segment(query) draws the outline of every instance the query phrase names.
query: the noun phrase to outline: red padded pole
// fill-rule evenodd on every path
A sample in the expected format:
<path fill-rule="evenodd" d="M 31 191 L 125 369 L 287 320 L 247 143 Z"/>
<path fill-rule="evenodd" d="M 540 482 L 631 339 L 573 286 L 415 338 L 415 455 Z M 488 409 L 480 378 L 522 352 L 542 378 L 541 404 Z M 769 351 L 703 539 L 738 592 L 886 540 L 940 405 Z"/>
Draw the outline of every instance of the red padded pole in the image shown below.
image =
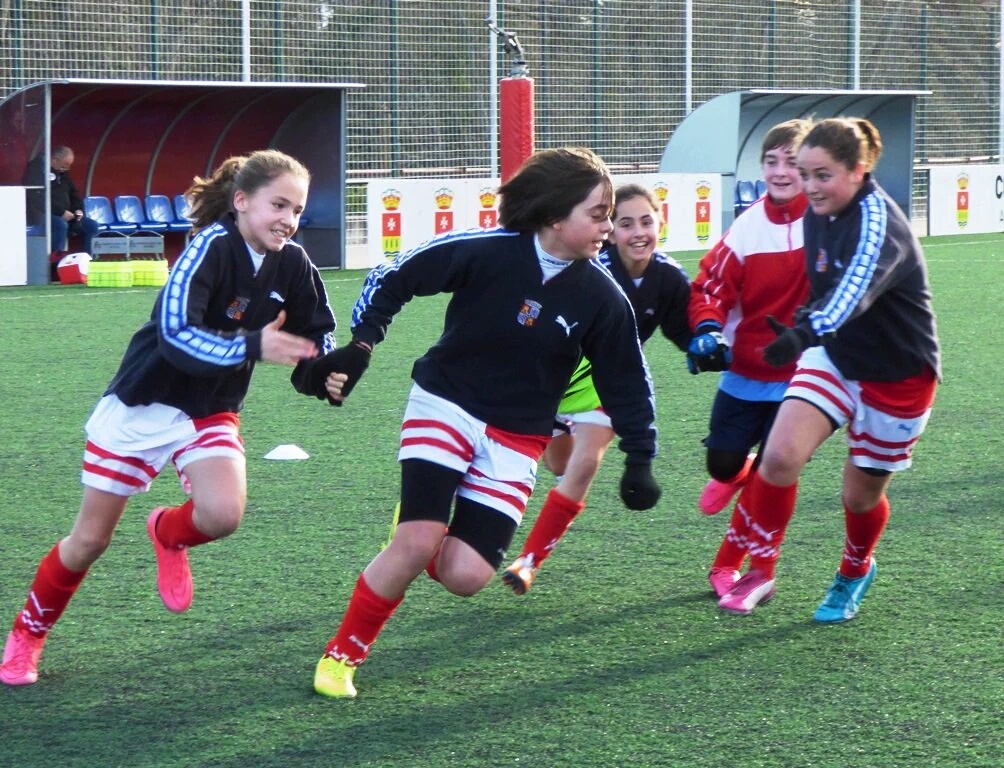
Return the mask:
<path fill-rule="evenodd" d="M 531 77 L 519 75 L 500 79 L 500 112 L 499 119 L 500 141 L 500 168 L 501 182 L 505 183 L 534 151 L 534 83 Z"/>

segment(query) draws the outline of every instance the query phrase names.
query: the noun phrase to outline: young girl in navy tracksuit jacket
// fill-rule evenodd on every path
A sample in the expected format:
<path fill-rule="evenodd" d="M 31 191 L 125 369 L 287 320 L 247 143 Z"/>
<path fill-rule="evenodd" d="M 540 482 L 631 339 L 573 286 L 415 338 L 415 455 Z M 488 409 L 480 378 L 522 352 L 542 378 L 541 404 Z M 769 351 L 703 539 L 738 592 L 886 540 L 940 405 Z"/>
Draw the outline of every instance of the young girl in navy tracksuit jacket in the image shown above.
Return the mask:
<path fill-rule="evenodd" d="M 810 206 L 804 218 L 804 243 L 810 291 L 809 304 L 797 314 L 792 328 L 771 319 L 777 337 L 763 351 L 764 360 L 776 367 L 799 361 L 766 444 L 760 468 L 749 484 L 750 569 L 718 603 L 723 610 L 746 615 L 775 594 L 774 572 L 785 530 L 795 508 L 799 473 L 819 446 L 841 427 L 847 426 L 848 457 L 843 467 L 844 548 L 836 575 L 813 619 L 821 623 L 840 623 L 854 618 L 878 570 L 873 554 L 889 517 L 890 508 L 885 492 L 894 473 L 909 468 L 914 447 L 926 427 L 941 371 L 940 352 L 925 259 L 907 217 L 870 175 L 883 149 L 879 132 L 867 119 L 831 117 L 814 125 L 802 142 L 798 154 L 799 171 Z"/>
<path fill-rule="evenodd" d="M 304 393 L 317 395 L 311 368 L 316 355 L 333 350 L 334 319 L 318 272 L 300 246 L 291 241 L 306 201 L 310 173 L 296 160 L 277 151 L 263 151 L 225 161 L 209 180 L 198 179 L 189 192 L 197 232 L 175 264 L 147 322 L 132 337 L 118 371 L 88 421 L 82 476 L 85 494 L 73 529 L 43 559 L 5 645 L 0 680 L 9 685 L 34 684 L 43 644 L 91 566 L 105 552 L 130 497 L 145 492 L 169 460 L 173 463 L 191 497 L 178 507 L 153 509 L 146 522 L 157 563 L 157 583 L 162 601 L 173 613 L 188 610 L 194 594 L 187 549 L 233 534 L 242 519 L 246 497 L 245 459 L 238 418 L 257 361 L 294 366 L 294 383 Z M 331 376 L 331 388 L 337 391 L 345 377 Z"/>
<path fill-rule="evenodd" d="M 399 454 L 402 481 L 399 521 L 391 543 L 360 574 L 340 627 L 316 667 L 314 685 L 318 693 L 334 697 L 355 696 L 353 676 L 412 581 L 424 570 L 455 595 L 474 595 L 490 581 L 501 563 L 533 489 L 539 459 L 551 435 L 555 413 L 572 374 L 584 354 L 592 361 L 594 379 L 627 459 L 620 492 L 627 506 L 643 510 L 654 505 L 660 493 L 649 468 L 656 450 L 653 393 L 629 300 L 596 258 L 611 231 L 612 181 L 603 163 L 589 150 L 557 149 L 538 152 L 501 188 L 500 229 L 445 235 L 370 272 L 352 316 L 353 343 L 319 361 L 317 367 L 345 373 L 349 381 L 330 398 L 336 402 L 345 397 L 365 369 L 373 346 L 382 340 L 392 319 L 412 297 L 451 293 L 442 336 L 412 367 L 414 383 L 403 420 Z"/>

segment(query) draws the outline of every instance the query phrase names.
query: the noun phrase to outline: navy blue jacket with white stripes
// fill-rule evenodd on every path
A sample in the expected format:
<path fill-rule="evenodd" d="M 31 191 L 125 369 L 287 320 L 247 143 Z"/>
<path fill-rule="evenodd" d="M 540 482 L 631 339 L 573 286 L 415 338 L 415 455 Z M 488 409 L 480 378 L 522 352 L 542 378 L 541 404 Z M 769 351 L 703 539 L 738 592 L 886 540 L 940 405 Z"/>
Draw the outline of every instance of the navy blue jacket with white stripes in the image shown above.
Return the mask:
<path fill-rule="evenodd" d="M 940 351 L 926 265 L 922 250 L 905 214 L 879 185 L 869 176 L 849 205 L 835 218 L 814 214 L 810 207 L 803 219 L 807 273 L 810 284 L 809 313 L 800 313 L 802 325 L 820 339 L 832 361 L 845 378 L 858 381 L 897 381 L 918 375 L 928 366 L 941 378 Z"/>
<path fill-rule="evenodd" d="M 690 295 L 690 283 L 688 275 L 680 263 L 666 254 L 656 251 L 644 272 L 641 284 L 636 286 L 632 277 L 628 273 L 615 245 L 610 245 L 599 257 L 600 262 L 608 269 L 628 296 L 635 313 L 639 337 L 643 344 L 653 336 L 656 330 L 661 330 L 662 334 L 682 351 L 686 352 L 693 335 L 690 329 L 688 310 Z"/>
<path fill-rule="evenodd" d="M 647 460 L 656 454 L 653 387 L 638 338 L 632 306 L 612 275 L 596 260 L 576 261 L 545 283 L 532 234 L 497 229 L 447 233 L 371 271 L 352 313 L 352 338 L 372 344 L 382 341 L 393 318 L 412 297 L 451 293 L 441 337 L 413 366 L 412 378 L 424 389 L 450 401 L 487 424 L 519 434 L 550 435 L 559 402 L 583 353 L 592 361 L 595 384 L 625 453 Z"/>
<path fill-rule="evenodd" d="M 279 252 L 268 252 L 256 276 L 248 249 L 231 214 L 197 233 L 178 259 L 156 301 L 149 320 L 132 336 L 118 371 L 106 390 L 130 406 L 160 403 L 178 408 L 193 419 L 223 412 L 237 412 L 242 408 L 256 360 L 261 358 L 261 329 L 285 309 L 287 317 L 281 330 L 313 340 L 322 354 L 334 349 L 335 320 L 319 273 L 300 245 L 290 242 Z"/>

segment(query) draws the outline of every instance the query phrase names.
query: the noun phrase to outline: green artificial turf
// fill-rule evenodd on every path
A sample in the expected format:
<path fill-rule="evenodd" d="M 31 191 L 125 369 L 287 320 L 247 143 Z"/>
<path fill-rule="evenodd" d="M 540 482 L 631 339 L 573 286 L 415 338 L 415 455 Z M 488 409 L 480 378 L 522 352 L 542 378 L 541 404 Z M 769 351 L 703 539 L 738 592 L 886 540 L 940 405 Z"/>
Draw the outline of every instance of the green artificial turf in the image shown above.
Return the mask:
<path fill-rule="evenodd" d="M 128 508 L 109 551 L 93 568 L 46 645 L 36 686 L 0 689 L 0 765 L 87 767 L 484 766 L 606 768 L 612 766 L 910 768 L 995 768 L 1004 762 L 1004 565 L 1002 395 L 1004 236 L 931 239 L 925 242 L 943 343 L 945 379 L 911 470 L 895 478 L 889 492 L 893 515 L 876 555 L 880 571 L 858 618 L 842 626 L 817 626 L 810 618 L 839 564 L 843 537 L 839 476 L 846 449 L 840 434 L 824 445 L 803 474 L 799 501 L 779 565 L 777 598 L 747 618 L 719 613 L 705 577 L 727 523 L 727 513 L 708 518 L 696 511 L 696 499 L 705 481 L 702 445 L 716 377 L 688 375 L 681 353 L 657 336 L 646 347 L 656 385 L 662 451 L 654 467 L 665 491 L 656 509 L 630 513 L 616 496 L 622 455 L 611 449 L 585 510 L 525 597 L 517 598 L 496 582 L 471 599 L 452 597 L 424 576 L 415 583 L 356 676 L 357 700 L 329 700 L 312 693 L 313 667 L 339 622 L 357 576 L 385 539 L 398 488 L 397 440 L 412 364 L 441 330 L 445 296 L 416 300 L 397 318 L 361 384 L 340 410 L 298 395 L 288 384 L 288 369 L 260 365 L 241 419 L 248 457 L 249 495 L 245 521 L 235 536 L 191 551 L 196 601 L 186 615 L 165 612 L 155 590 L 155 564 L 143 524 L 151 506 L 180 502 L 180 488 L 170 468 Z M 79 502 L 83 423 L 114 371 L 130 335 L 149 314 L 156 290 L 50 286 L 0 289 L 0 618 L 4 635 L 21 605 L 40 558 L 69 530 Z M 344 341 L 363 272 L 331 272 L 325 275 Z M 269 449 L 292 442 L 311 454 L 305 462 L 266 462 Z M 527 516 L 531 521 L 553 479 L 543 470 Z M 693 275 L 699 253 L 682 258 Z"/>

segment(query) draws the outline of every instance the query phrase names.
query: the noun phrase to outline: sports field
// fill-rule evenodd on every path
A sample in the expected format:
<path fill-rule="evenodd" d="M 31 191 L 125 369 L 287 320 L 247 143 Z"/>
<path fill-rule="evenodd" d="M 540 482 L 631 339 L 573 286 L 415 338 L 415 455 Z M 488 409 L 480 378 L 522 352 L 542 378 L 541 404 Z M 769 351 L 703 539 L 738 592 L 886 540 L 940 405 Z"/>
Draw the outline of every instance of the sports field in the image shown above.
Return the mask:
<path fill-rule="evenodd" d="M 646 348 L 656 385 L 661 451 L 654 467 L 665 491 L 655 510 L 629 513 L 616 496 L 622 455 L 612 449 L 584 512 L 525 598 L 515 597 L 496 582 L 473 599 L 454 598 L 425 577 L 416 582 L 356 676 L 357 700 L 328 700 L 311 692 L 313 667 L 340 620 L 357 574 L 383 542 L 397 494 L 396 444 L 412 361 L 438 336 L 446 298 L 417 299 L 401 313 L 348 404 L 339 410 L 294 393 L 285 368 L 259 366 L 242 419 L 248 459 L 249 499 L 245 523 L 233 537 L 192 551 L 195 605 L 181 617 L 166 612 L 156 594 L 154 558 L 143 526 L 150 507 L 180 500 L 179 484 L 170 469 L 128 509 L 113 545 L 92 571 L 48 640 L 36 686 L 0 689 L 0 766 L 239 768 L 426 766 L 773 768 L 997 768 L 1004 763 L 1004 424 L 1001 411 L 1004 340 L 1004 235 L 946 238 L 925 241 L 943 344 L 945 378 L 912 469 L 892 481 L 892 519 L 876 554 L 880 572 L 857 619 L 842 626 L 816 626 L 810 618 L 838 566 L 843 537 L 838 478 L 845 448 L 838 435 L 810 463 L 778 570 L 778 597 L 748 618 L 720 614 L 704 577 L 728 519 L 700 515 L 695 501 L 705 480 L 702 444 L 716 378 L 688 376 L 682 354 L 658 336 Z M 79 502 L 83 422 L 116 368 L 129 336 L 148 315 L 156 290 L 39 286 L 0 289 L 0 626 L 5 636 L 41 558 L 69 528 Z M 329 272 L 326 279 L 344 343 L 363 272 Z M 301 446 L 311 457 L 301 462 L 266 462 L 265 453 L 287 442 Z M 529 514 L 534 516 L 553 479 L 543 470 Z M 681 258 L 692 275 L 700 253 Z"/>

